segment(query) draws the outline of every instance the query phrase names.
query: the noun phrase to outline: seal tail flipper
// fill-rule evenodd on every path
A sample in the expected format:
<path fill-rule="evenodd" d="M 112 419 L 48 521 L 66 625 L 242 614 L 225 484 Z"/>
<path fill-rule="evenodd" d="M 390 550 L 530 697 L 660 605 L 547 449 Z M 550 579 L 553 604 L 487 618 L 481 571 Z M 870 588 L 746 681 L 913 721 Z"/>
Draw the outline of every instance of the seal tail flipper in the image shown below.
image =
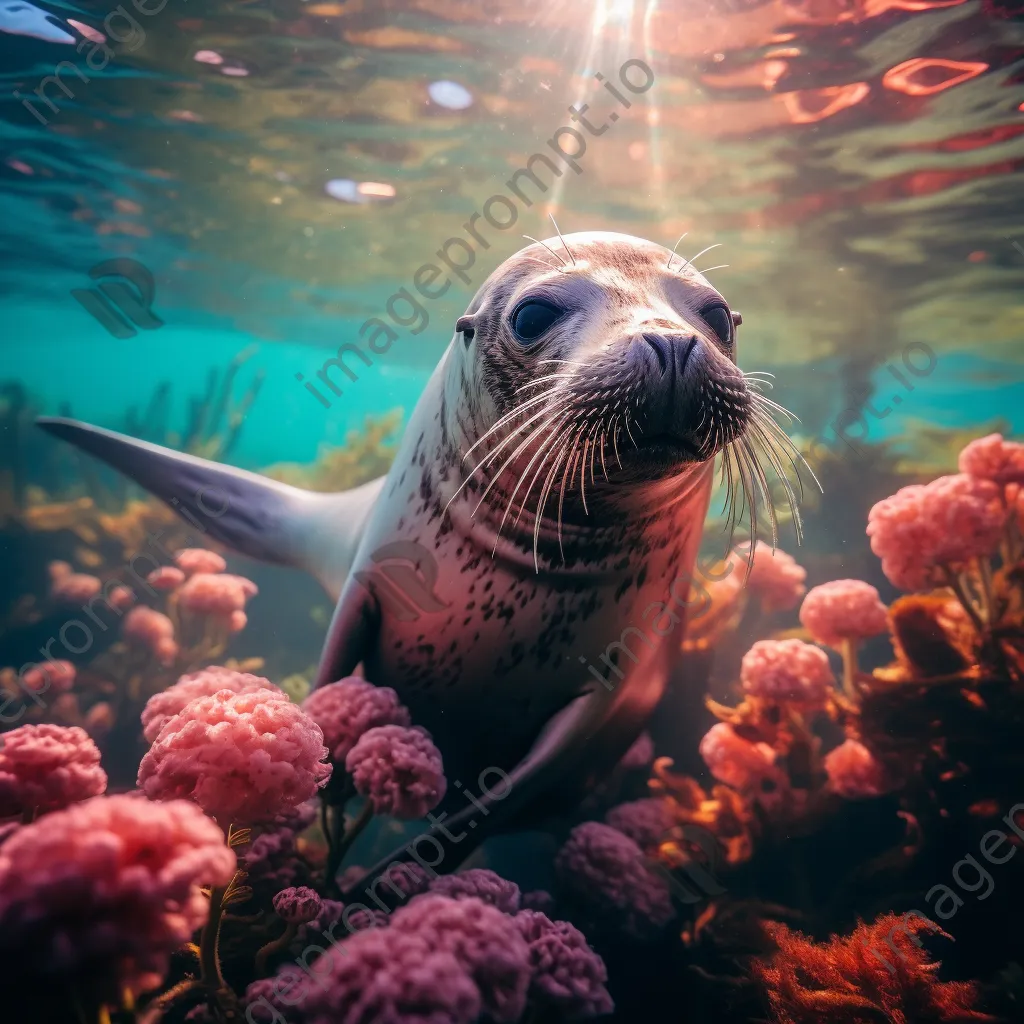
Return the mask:
<path fill-rule="evenodd" d="M 383 477 L 347 492 L 328 494 L 308 492 L 253 473 L 188 455 L 69 419 L 44 417 L 37 420 L 39 427 L 109 464 L 167 503 L 194 528 L 237 552 L 271 563 L 303 568 L 313 574 L 336 598 L 345 579 L 370 510 L 383 482 Z"/>

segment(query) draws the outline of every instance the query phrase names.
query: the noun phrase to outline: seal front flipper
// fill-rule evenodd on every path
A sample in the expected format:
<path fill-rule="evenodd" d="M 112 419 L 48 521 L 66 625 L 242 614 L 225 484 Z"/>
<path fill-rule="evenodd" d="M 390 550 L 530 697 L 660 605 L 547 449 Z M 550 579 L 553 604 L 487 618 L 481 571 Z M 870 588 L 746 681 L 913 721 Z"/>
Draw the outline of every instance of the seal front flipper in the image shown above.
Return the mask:
<path fill-rule="evenodd" d="M 304 568 L 317 578 L 332 596 L 337 596 L 345 580 L 370 511 L 384 483 L 382 478 L 340 494 L 317 494 L 283 484 L 257 474 L 213 462 L 68 419 L 38 418 L 39 427 L 109 464 L 170 505 L 193 528 L 243 554 L 272 563 Z"/>
<path fill-rule="evenodd" d="M 380 626 L 380 607 L 370 590 L 353 575 L 348 578 L 338 601 L 324 644 L 314 685 L 314 689 L 349 675 L 363 659 L 364 653 L 373 646 Z"/>
<path fill-rule="evenodd" d="M 591 739 L 600 746 L 605 737 L 599 735 L 602 725 L 607 723 L 610 703 L 607 693 L 592 692 L 576 698 L 550 720 L 525 758 L 508 773 L 497 766 L 484 767 L 475 785 L 466 785 L 464 795 L 471 804 L 453 815 L 438 812 L 429 816 L 434 825 L 373 867 L 341 895 L 345 903 L 367 895 L 380 905 L 377 890 L 382 880 L 394 890 L 401 885 L 393 879 L 390 868 L 397 863 L 416 862 L 432 876 L 453 871 L 489 836 L 534 824 L 556 807 L 556 803 L 576 804 L 592 781 L 579 775 L 579 763 Z"/>

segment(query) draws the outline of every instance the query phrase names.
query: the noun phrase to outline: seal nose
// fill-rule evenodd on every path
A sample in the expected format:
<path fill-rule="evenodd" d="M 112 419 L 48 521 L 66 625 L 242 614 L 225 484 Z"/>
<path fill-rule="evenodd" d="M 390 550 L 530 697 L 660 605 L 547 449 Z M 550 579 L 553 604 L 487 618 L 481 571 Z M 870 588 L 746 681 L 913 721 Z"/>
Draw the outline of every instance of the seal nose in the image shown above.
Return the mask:
<path fill-rule="evenodd" d="M 659 364 L 660 370 L 663 375 L 672 367 L 681 379 L 688 360 L 697 340 L 696 335 L 686 336 L 670 335 L 651 332 L 644 332 L 642 336 L 645 342 L 654 350 Z"/>

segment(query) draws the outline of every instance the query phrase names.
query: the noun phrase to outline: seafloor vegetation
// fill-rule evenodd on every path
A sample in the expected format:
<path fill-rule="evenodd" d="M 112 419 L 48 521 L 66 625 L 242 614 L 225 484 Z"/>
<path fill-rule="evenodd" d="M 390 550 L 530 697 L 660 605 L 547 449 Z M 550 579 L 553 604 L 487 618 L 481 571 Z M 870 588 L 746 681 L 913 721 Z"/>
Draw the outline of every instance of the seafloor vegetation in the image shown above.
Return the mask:
<path fill-rule="evenodd" d="M 862 515 L 875 561 L 858 579 L 834 579 L 835 553 L 809 549 L 804 566 L 759 542 L 708 568 L 706 592 L 681 641 L 679 682 L 616 772 L 547 846 L 539 840 L 526 855 L 497 846 L 453 875 L 434 877 L 414 864 L 397 869 L 361 903 L 341 901 L 346 882 L 441 802 L 448 786 L 440 753 L 392 691 L 353 676 L 309 694 L 301 644 L 276 652 L 249 623 L 268 595 L 156 505 L 41 461 L 18 479 L 0 533 L 21 558 L 4 587 L 0 755 L 0 950 L 7 973 L 5 1020 L 66 1022 L 288 1021 L 299 1024 L 455 1024 L 578 1020 L 891 1024 L 1022 1019 L 1024 946 L 1016 913 L 1024 888 L 1016 858 L 1024 827 L 1024 447 L 993 435 L 966 445 L 956 474 L 906 485 L 894 463 L 881 463 L 891 485 Z M 386 468 L 395 422 L 383 420 L 313 467 L 276 467 L 273 476 L 326 490 L 350 486 Z M 226 453 L 237 433 L 228 381 L 194 415 L 203 452 Z M 7 394 L 7 422 L 25 422 L 25 398 Z M 1 460 L 11 482 L 25 453 L 13 444 Z"/>

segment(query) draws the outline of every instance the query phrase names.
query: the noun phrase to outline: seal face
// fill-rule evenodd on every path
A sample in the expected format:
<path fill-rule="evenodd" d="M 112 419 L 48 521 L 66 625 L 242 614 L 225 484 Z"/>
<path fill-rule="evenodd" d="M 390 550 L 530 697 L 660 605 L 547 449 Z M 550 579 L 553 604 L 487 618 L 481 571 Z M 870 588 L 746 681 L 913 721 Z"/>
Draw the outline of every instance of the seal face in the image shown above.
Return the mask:
<path fill-rule="evenodd" d="M 484 285 L 456 326 L 456 339 L 448 355 L 444 426 L 447 455 L 473 461 L 461 484 L 493 509 L 505 509 L 499 531 L 524 521 L 532 523 L 535 569 L 541 568 L 541 541 L 549 512 L 559 539 L 565 522 L 595 525 L 623 513 L 624 496 L 642 519 L 646 503 L 659 505 L 688 490 L 696 471 L 747 430 L 753 411 L 752 392 L 736 363 L 736 319 L 723 296 L 686 262 L 672 268 L 665 248 L 632 236 L 595 232 L 537 242 L 510 258 Z"/>

